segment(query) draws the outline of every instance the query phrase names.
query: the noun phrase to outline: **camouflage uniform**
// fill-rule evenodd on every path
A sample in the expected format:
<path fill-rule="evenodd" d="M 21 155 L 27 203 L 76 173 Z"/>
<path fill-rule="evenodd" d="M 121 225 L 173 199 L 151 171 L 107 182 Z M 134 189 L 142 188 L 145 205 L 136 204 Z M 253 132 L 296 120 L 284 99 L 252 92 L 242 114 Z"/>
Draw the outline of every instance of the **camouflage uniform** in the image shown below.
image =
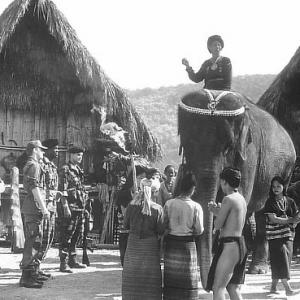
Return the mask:
<path fill-rule="evenodd" d="M 23 184 L 27 194 L 24 200 L 21 210 L 24 216 L 25 224 L 25 242 L 22 261 L 21 260 L 20 266 L 22 270 L 35 270 L 36 266 L 38 263 L 37 256 L 40 250 L 42 242 L 42 220 L 43 218 L 41 210 L 34 198 L 32 191 L 34 188 L 39 187 L 42 195 L 45 196 L 45 188 L 44 183 L 42 179 L 41 172 L 41 166 L 38 161 L 33 158 L 34 157 L 29 157 L 23 171 Z"/>
<path fill-rule="evenodd" d="M 58 174 L 56 165 L 46 157 L 44 155 L 43 161 L 41 164 L 41 171 L 43 184 L 46 188 L 46 206 L 50 214 L 50 219 L 44 219 L 42 224 L 43 232 L 43 236 L 42 243 L 40 251 L 37 258 L 41 261 L 44 259 L 47 253 L 50 248 L 53 241 L 55 229 L 56 205 L 56 200 L 58 185 Z"/>
<path fill-rule="evenodd" d="M 68 255 L 70 260 L 68 262 L 69 266 L 73 267 L 79 264 L 75 261 L 76 255 L 76 245 L 80 238 L 82 237 L 84 228 L 84 215 L 87 198 L 87 194 L 83 186 L 84 175 L 83 171 L 80 167 L 69 162 L 69 163 L 63 166 L 59 173 L 59 189 L 62 193 L 63 197 L 66 197 L 69 208 L 71 212 L 71 218 L 66 218 L 61 212 L 60 221 L 60 256 L 61 264 L 64 264 Z"/>

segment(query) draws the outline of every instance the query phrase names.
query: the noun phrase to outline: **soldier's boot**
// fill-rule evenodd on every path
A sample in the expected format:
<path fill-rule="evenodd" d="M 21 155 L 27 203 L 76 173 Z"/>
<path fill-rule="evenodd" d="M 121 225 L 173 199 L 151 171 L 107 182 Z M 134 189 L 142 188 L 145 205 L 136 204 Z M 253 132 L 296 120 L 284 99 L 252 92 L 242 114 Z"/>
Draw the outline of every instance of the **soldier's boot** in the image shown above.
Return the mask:
<path fill-rule="evenodd" d="M 68 264 L 70 268 L 81 269 L 86 268 L 86 265 L 80 263 L 76 261 L 76 254 L 69 254 L 69 257 Z"/>
<path fill-rule="evenodd" d="M 64 253 L 60 253 L 60 272 L 69 273 L 73 273 L 73 272 L 68 265 L 66 261 L 67 255 Z"/>
<path fill-rule="evenodd" d="M 42 270 L 40 268 L 40 264 L 37 269 L 37 272 L 38 276 L 39 276 L 49 279 L 53 276 L 50 275 L 52 274 L 46 273 Z"/>
<path fill-rule="evenodd" d="M 32 275 L 33 270 L 24 270 L 23 269 L 22 274 L 19 284 L 20 287 L 33 288 L 38 288 L 36 289 L 42 288 L 43 284 L 42 282 L 39 282 L 34 279 Z"/>
<path fill-rule="evenodd" d="M 39 275 L 43 276 L 48 278 L 48 279 L 52 277 L 52 275 L 48 273 L 46 273 L 42 270 L 37 271 L 39 272 Z"/>
<path fill-rule="evenodd" d="M 49 277 L 41 275 L 39 272 L 38 268 L 36 268 L 36 269 L 32 271 L 32 277 L 33 277 L 35 281 L 39 282 L 43 282 L 49 279 Z"/>

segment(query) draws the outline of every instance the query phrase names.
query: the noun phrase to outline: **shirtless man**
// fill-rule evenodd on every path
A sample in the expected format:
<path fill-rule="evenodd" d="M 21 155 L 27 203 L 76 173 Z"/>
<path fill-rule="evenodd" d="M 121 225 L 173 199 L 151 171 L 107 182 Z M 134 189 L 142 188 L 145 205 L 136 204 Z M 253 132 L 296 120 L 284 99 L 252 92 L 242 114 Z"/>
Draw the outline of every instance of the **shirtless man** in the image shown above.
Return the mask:
<path fill-rule="evenodd" d="M 210 211 L 216 216 L 215 223 L 215 230 L 220 230 L 219 243 L 210 268 L 207 285 L 207 290 L 213 290 L 213 300 L 221 300 L 225 299 L 225 288 L 228 292 L 231 300 L 241 300 L 242 298 L 240 290 L 241 286 L 244 282 L 245 276 L 245 267 L 247 256 L 247 252 L 245 242 L 242 233 L 245 221 L 247 209 L 247 205 L 243 196 L 237 191 L 240 184 L 241 174 L 239 170 L 231 168 L 225 168 L 220 175 L 220 184 L 225 196 L 222 201 L 222 205 L 211 202 L 208 205 Z"/>

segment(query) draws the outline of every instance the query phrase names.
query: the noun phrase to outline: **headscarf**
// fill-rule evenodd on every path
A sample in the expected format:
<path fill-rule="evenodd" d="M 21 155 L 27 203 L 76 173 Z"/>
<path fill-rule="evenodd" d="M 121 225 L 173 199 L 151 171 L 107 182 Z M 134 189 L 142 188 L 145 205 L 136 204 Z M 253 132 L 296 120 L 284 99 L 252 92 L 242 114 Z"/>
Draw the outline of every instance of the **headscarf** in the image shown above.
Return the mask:
<path fill-rule="evenodd" d="M 141 180 L 140 185 L 140 193 L 136 194 L 132 202 L 133 205 L 141 205 L 142 207 L 142 214 L 146 215 L 151 216 L 151 208 L 150 204 L 152 199 L 152 192 L 158 191 L 160 187 L 160 183 L 158 179 L 149 179 L 145 178 Z"/>

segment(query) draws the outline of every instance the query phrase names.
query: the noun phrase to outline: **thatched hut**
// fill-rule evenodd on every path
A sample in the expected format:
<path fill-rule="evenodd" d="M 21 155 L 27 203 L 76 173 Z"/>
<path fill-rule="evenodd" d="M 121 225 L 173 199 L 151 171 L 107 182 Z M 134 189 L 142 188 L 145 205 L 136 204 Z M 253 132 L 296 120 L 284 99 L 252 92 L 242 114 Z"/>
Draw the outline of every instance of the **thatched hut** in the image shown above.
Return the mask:
<path fill-rule="evenodd" d="M 278 119 L 278 120 L 286 129 L 290 134 L 294 142 L 297 153 L 300 156 L 300 47 L 296 52 L 284 69 L 279 73 L 271 85 L 261 97 L 257 103 Z"/>
<path fill-rule="evenodd" d="M 160 156 L 160 146 L 128 99 L 124 90 L 108 77 L 100 66 L 80 41 L 75 32 L 64 16 L 51 0 L 15 0 L 7 8 L 0 17 L 0 161 L 12 162 L 28 142 L 33 139 L 58 138 L 61 146 L 67 147 L 72 144 L 77 144 L 91 150 L 95 139 L 99 138 L 99 120 L 92 115 L 90 110 L 93 106 L 106 108 L 108 120 L 116 123 L 128 132 L 131 146 L 134 152 L 152 161 Z"/>

